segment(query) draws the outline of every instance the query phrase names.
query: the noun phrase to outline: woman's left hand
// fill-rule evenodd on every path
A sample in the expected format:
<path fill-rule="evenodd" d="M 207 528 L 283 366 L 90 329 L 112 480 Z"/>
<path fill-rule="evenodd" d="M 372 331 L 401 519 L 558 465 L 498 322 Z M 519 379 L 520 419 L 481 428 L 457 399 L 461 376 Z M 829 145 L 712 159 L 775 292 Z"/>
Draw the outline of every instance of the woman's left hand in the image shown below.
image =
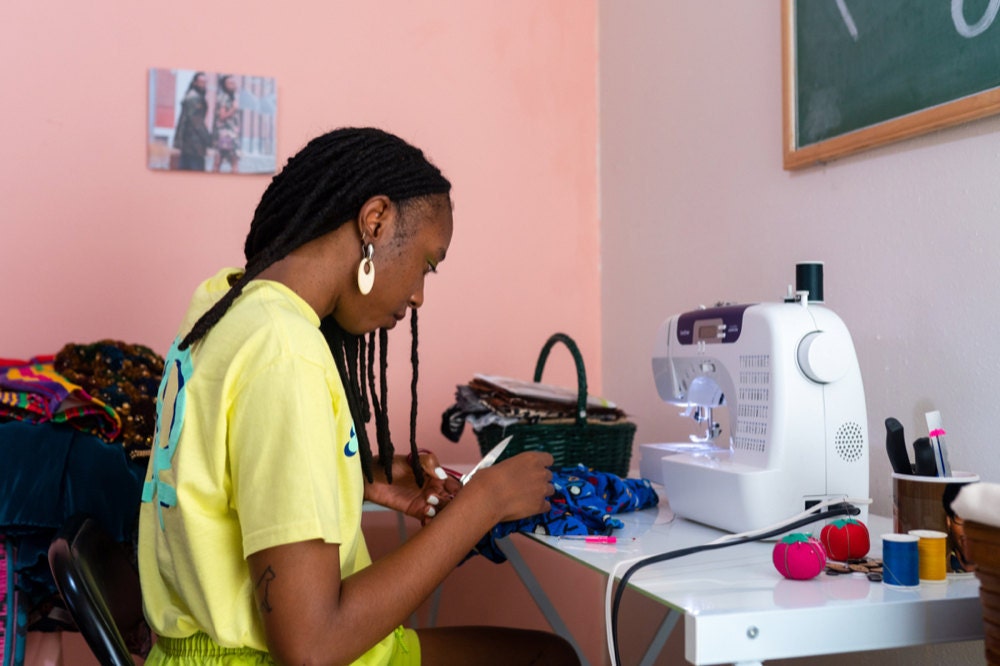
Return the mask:
<path fill-rule="evenodd" d="M 373 483 L 365 485 L 365 499 L 415 518 L 424 523 L 444 508 L 461 487 L 460 482 L 446 473 L 433 453 L 422 451 L 420 455 L 420 461 L 424 476 L 424 486 L 417 486 L 408 456 L 397 455 L 393 457 L 392 474 L 393 483 L 388 483 L 380 460 L 376 459 L 373 463 Z"/>

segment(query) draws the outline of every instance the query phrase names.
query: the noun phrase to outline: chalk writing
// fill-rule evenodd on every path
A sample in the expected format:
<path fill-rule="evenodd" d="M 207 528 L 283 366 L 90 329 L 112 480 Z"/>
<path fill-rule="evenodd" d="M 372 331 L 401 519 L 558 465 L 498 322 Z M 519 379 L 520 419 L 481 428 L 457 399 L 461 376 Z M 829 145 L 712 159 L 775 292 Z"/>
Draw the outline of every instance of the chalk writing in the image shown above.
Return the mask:
<path fill-rule="evenodd" d="M 990 0 L 989 4 L 982 17 L 974 24 L 970 26 L 967 22 L 964 15 L 964 0 L 952 0 L 951 7 L 952 20 L 959 35 L 966 38 L 973 38 L 984 32 L 993 22 L 1000 8 L 1000 0 Z"/>
<path fill-rule="evenodd" d="M 964 8 L 964 0 L 951 0 L 951 14 L 954 27 L 960 36 L 971 39 L 983 33 L 991 26 L 1000 10 L 1000 0 L 991 0 L 982 17 L 973 24 L 969 24 L 965 17 Z M 846 0 L 834 0 L 850 36 L 854 41 L 858 41 L 859 37 L 858 29 L 850 12 L 846 5 Z"/>

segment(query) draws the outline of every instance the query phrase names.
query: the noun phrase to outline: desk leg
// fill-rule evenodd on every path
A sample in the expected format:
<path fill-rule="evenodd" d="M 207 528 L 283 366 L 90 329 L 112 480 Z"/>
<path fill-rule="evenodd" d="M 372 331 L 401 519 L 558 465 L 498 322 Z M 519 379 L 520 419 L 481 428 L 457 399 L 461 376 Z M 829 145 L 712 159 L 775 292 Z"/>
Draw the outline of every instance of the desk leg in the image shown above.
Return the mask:
<path fill-rule="evenodd" d="M 526 563 L 510 537 L 509 536 L 496 540 L 497 545 L 504 554 L 554 631 L 570 643 L 579 657 L 582 666 L 590 666 L 579 646 Z"/>
<path fill-rule="evenodd" d="M 665 645 L 669 637 L 682 614 L 676 610 L 670 609 L 650 643 L 642 660 L 639 666 L 652 666 Z"/>

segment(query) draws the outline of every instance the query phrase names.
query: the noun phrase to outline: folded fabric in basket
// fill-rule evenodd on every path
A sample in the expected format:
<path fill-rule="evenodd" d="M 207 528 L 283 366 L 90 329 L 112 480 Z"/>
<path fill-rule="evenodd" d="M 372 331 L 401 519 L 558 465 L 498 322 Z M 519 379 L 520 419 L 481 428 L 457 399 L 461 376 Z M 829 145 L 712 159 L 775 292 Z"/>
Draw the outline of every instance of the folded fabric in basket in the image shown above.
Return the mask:
<path fill-rule="evenodd" d="M 578 402 L 578 390 L 536 382 L 531 382 L 493 375 L 476 374 L 469 385 L 481 395 L 496 395 L 512 403 L 539 410 L 563 412 L 568 408 L 571 417 Z M 615 404 L 598 396 L 588 395 L 586 405 L 588 413 L 607 413 L 613 416 L 620 413 Z"/>
<path fill-rule="evenodd" d="M 488 425 L 506 426 L 515 423 L 534 423 L 559 420 L 571 420 L 576 418 L 578 398 L 577 390 L 563 387 L 491 375 L 477 374 L 468 384 L 457 387 L 455 404 L 443 413 L 441 431 L 451 441 L 459 441 L 466 422 L 470 423 L 477 432 Z M 613 403 L 600 397 L 588 395 L 586 403 L 587 419 L 605 422 L 613 422 L 626 419 L 627 415 Z"/>
<path fill-rule="evenodd" d="M 623 526 L 623 522 L 613 516 L 617 514 L 645 509 L 658 505 L 659 499 L 649 480 L 622 478 L 614 474 L 590 469 L 583 465 L 553 469 L 553 484 L 556 491 L 550 499 L 551 508 L 548 512 L 520 520 L 500 523 L 481 539 L 470 555 L 479 554 L 497 563 L 506 562 L 506 557 L 496 544 L 496 540 L 515 532 L 526 532 L 553 536 L 607 534 Z"/>

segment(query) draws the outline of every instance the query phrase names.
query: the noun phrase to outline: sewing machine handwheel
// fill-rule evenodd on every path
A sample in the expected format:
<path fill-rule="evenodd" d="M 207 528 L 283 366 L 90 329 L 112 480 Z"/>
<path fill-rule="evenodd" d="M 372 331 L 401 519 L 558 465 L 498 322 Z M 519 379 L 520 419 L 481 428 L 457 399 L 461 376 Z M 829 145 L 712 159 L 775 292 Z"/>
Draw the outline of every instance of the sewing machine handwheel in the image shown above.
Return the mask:
<path fill-rule="evenodd" d="M 843 360 L 851 357 L 851 351 L 843 337 L 835 334 L 821 331 L 815 331 L 806 335 L 799 344 L 797 356 L 799 365 L 803 373 L 811 380 L 823 384 L 835 382 L 840 379 L 846 374 L 847 366 Z"/>

